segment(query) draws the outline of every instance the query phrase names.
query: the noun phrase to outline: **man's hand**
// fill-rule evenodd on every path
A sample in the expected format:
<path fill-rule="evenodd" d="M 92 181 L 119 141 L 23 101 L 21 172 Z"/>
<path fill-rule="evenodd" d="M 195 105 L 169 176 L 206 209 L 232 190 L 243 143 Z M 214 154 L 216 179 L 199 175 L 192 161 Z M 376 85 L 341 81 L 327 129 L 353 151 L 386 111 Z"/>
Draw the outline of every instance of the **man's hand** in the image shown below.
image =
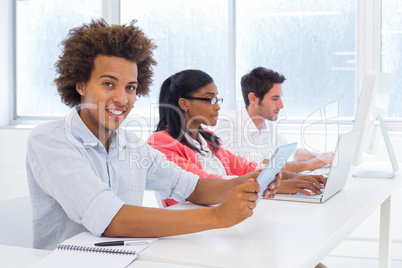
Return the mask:
<path fill-rule="evenodd" d="M 305 170 L 310 170 L 312 171 L 320 168 L 328 164 L 331 164 L 333 159 L 334 153 L 332 152 L 328 152 L 321 155 L 319 155 L 306 162 L 307 165 L 306 166 Z"/>
<path fill-rule="evenodd" d="M 296 173 L 304 171 L 312 171 L 321 168 L 327 164 L 331 164 L 333 159 L 334 153 L 332 152 L 328 152 L 321 155 L 312 156 L 308 157 L 306 152 L 305 154 L 299 153 L 297 159 L 295 156 L 295 161 L 289 162 L 286 163 L 283 169 L 287 171 Z"/>
<path fill-rule="evenodd" d="M 249 217 L 253 215 L 253 210 L 256 206 L 255 202 L 258 198 L 257 193 L 261 190 L 259 184 L 255 180 L 258 176 L 260 172 L 253 172 L 248 174 L 247 174 L 250 178 L 244 183 L 236 187 L 230 191 L 223 202 L 218 206 L 214 208 L 214 214 L 217 220 L 219 225 L 223 227 L 229 227 L 241 222 Z"/>
<path fill-rule="evenodd" d="M 323 163 L 323 167 L 324 166 L 327 164 L 331 164 L 333 160 L 334 153 L 332 152 L 329 152 L 325 153 L 316 157 L 317 160 Z"/>
<path fill-rule="evenodd" d="M 246 182 L 250 181 L 250 179 L 253 179 L 254 182 L 256 179 L 260 174 L 262 170 L 260 169 L 257 170 L 253 171 L 245 174 L 236 178 L 237 179 L 239 184 L 242 184 Z"/>

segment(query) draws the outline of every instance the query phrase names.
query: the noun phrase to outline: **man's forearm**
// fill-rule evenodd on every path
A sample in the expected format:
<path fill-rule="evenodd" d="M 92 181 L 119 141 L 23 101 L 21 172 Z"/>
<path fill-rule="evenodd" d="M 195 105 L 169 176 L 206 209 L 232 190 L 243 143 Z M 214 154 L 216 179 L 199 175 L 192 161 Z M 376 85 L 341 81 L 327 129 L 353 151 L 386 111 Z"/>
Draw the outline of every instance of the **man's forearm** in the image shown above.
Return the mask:
<path fill-rule="evenodd" d="M 302 172 L 303 171 L 308 170 L 307 167 L 306 162 L 300 162 L 294 161 L 292 162 L 288 162 L 284 165 L 283 170 L 286 171 L 294 173 Z M 283 178 L 285 179 L 288 177 L 286 176 Z"/>
<path fill-rule="evenodd" d="M 295 153 L 294 160 L 295 162 L 306 161 L 310 160 L 316 157 L 317 155 L 318 154 L 313 154 L 306 150 L 306 149 L 298 148 Z"/>
<path fill-rule="evenodd" d="M 124 205 L 115 216 L 105 231 L 103 235 L 115 237 L 121 236 L 130 237 L 160 237 L 192 233 L 212 229 L 227 227 L 231 226 L 240 222 L 252 215 L 252 211 L 256 206 L 255 202 L 259 188 L 258 183 L 243 183 L 258 174 L 258 172 L 254 172 L 247 175 L 229 180 L 209 179 L 200 179 L 194 192 L 190 196 L 188 200 L 193 202 L 200 203 L 204 202 L 209 204 L 222 203 L 215 207 L 209 207 L 185 210 L 177 210 L 150 208 L 127 205 Z"/>
<path fill-rule="evenodd" d="M 284 170 L 292 172 L 297 173 L 304 171 L 312 171 L 317 169 L 326 164 L 317 158 L 313 158 L 307 161 L 299 161 L 287 162 L 283 168 L 283 170 Z"/>
<path fill-rule="evenodd" d="M 104 232 L 104 236 L 115 237 L 161 237 L 184 234 L 202 231 L 210 229 L 220 228 L 221 226 L 218 220 L 214 215 L 213 210 L 214 208 L 204 208 L 185 210 L 176 210 L 153 208 L 141 207 L 128 205 L 124 205 L 116 215 Z"/>

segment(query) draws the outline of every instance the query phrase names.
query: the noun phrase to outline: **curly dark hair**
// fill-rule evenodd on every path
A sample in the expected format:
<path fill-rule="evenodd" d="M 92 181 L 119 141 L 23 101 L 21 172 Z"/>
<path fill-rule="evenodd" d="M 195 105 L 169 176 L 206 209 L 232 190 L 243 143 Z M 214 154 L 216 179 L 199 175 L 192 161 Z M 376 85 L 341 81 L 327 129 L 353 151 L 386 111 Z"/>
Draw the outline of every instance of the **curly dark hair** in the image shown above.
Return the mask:
<path fill-rule="evenodd" d="M 152 42 L 139 28 L 133 25 L 138 21 L 134 20 L 128 25 L 115 25 L 109 26 L 105 20 L 101 19 L 99 20 L 93 20 L 88 24 L 70 30 L 68 36 L 61 44 L 64 48 L 63 51 L 55 65 L 56 70 L 59 75 L 54 81 L 63 103 L 71 107 L 80 104 L 81 97 L 76 90 L 76 83 L 81 82 L 87 82 L 90 78 L 91 73 L 94 67 L 94 61 L 97 55 L 103 55 L 120 57 L 136 63 L 138 68 L 138 82 L 137 95 L 141 96 L 148 95 L 149 87 L 152 83 L 153 70 L 152 65 L 157 65 L 153 57 L 153 50 L 157 47 Z"/>

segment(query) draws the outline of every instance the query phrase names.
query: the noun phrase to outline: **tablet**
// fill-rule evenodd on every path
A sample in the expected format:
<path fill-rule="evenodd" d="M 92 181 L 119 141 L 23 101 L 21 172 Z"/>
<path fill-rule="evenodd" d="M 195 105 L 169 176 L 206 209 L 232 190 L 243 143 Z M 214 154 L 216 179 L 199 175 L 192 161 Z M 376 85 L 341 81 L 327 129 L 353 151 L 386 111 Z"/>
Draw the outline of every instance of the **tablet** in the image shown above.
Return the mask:
<path fill-rule="evenodd" d="M 295 143 L 287 144 L 288 145 L 279 146 L 275 151 L 257 178 L 256 181 L 260 184 L 261 190 L 258 194 L 258 198 L 256 202 L 257 204 L 263 196 L 263 194 L 270 184 L 275 178 L 282 168 L 286 163 L 288 159 L 295 149 L 297 145 L 296 141 Z"/>

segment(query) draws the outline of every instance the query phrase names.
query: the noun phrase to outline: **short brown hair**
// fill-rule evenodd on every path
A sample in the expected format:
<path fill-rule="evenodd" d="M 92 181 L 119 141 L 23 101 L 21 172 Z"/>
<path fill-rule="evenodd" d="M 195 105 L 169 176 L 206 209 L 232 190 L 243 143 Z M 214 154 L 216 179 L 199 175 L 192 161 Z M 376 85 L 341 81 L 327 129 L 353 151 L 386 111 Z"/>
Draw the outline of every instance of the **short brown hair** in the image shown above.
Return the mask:
<path fill-rule="evenodd" d="M 76 90 L 76 83 L 89 81 L 94 65 L 94 61 L 97 55 L 103 55 L 120 57 L 136 63 L 138 68 L 138 82 L 137 95 L 148 95 L 149 87 L 152 83 L 153 70 L 151 65 L 157 65 L 153 57 L 153 49 L 157 48 L 152 42 L 138 27 L 134 26 L 137 20 L 133 20 L 129 25 L 114 25 L 110 26 L 102 19 L 99 20 L 92 20 L 90 24 L 71 29 L 66 39 L 60 44 L 64 46 L 63 51 L 55 65 L 58 76 L 54 81 L 63 103 L 71 107 L 80 104 L 81 100 L 81 96 Z"/>
<path fill-rule="evenodd" d="M 262 67 L 257 67 L 248 73 L 244 75 L 241 79 L 241 87 L 244 100 L 246 106 L 248 107 L 250 104 L 248 97 L 249 92 L 253 92 L 259 99 L 259 104 L 261 104 L 263 98 L 270 90 L 276 83 L 282 84 L 286 80 L 285 76 L 273 70 Z"/>

